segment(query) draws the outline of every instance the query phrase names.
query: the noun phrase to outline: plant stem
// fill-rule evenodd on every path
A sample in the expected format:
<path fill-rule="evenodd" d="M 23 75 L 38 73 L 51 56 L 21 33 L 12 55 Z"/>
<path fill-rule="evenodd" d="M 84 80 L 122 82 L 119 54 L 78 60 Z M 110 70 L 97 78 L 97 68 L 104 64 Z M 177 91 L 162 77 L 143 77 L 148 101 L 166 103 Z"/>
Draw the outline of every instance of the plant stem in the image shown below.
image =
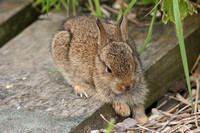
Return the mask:
<path fill-rule="evenodd" d="M 145 43 L 142 48 L 139 52 L 139 54 L 140 56 L 142 52 L 143 52 L 147 45 L 151 37 L 153 29 L 153 27 L 156 17 L 158 6 L 156 6 L 155 10 L 154 11 L 153 17 L 151 21 L 151 23 L 147 37 L 146 41 L 145 42 Z M 156 4 L 154 5 L 157 5 L 158 1 L 159 3 L 159 0 L 156 0 Z"/>
<path fill-rule="evenodd" d="M 181 53 L 182 60 L 185 74 L 187 82 L 189 94 L 190 95 L 190 99 L 192 108 L 193 111 L 193 104 L 192 95 L 190 82 L 189 75 L 188 66 L 186 53 L 184 41 L 182 27 L 181 22 L 179 9 L 179 5 L 178 0 L 173 0 L 173 5 L 175 20 L 176 28 L 178 37 L 179 45 Z"/>

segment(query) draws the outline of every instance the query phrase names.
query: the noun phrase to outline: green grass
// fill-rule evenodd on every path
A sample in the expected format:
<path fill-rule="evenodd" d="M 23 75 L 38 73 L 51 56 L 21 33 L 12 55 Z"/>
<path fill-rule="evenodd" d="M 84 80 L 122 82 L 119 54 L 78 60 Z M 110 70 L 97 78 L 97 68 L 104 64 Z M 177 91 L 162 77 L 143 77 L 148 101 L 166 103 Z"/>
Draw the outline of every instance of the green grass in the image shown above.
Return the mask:
<path fill-rule="evenodd" d="M 135 4 L 137 0 L 132 0 L 125 11 L 124 12 L 125 15 L 128 14 L 133 5 Z"/>
<path fill-rule="evenodd" d="M 124 12 L 123 14 L 123 10 L 122 5 L 123 7 L 122 3 L 121 6 L 119 10 L 118 16 L 117 17 L 117 21 L 119 21 L 122 15 L 122 14 L 127 15 L 130 11 L 133 6 L 137 1 L 138 0 L 132 0 L 125 11 Z"/>
<path fill-rule="evenodd" d="M 192 108 L 193 110 L 193 104 L 192 95 L 190 81 L 189 77 L 189 73 L 187 59 L 185 47 L 183 33 L 181 21 L 179 9 L 179 4 L 178 0 L 173 0 L 173 5 L 175 20 L 176 28 L 178 37 L 179 45 L 181 53 L 182 60 L 185 74 L 187 82 L 189 94 L 190 95 L 190 99 Z"/>
<path fill-rule="evenodd" d="M 73 15 L 76 16 L 76 6 L 78 6 L 79 5 L 78 0 L 72 0 L 73 10 Z"/>
<path fill-rule="evenodd" d="M 110 132 L 114 129 L 115 119 L 111 119 L 105 133 L 112 133 Z"/>
<path fill-rule="evenodd" d="M 147 45 L 150 39 L 152 34 L 153 28 L 154 22 L 155 24 L 156 17 L 158 6 L 156 6 L 154 12 L 153 17 L 151 21 L 151 23 L 147 37 L 145 43 L 142 48 L 139 52 L 139 54 L 140 56 L 142 52 L 143 52 Z M 160 0 L 156 0 L 156 4 L 154 5 L 158 5 L 157 4 L 159 1 Z"/>
<path fill-rule="evenodd" d="M 92 0 L 88 0 L 88 4 L 90 5 L 86 6 L 89 8 L 93 15 L 93 16 L 101 18 L 103 18 L 103 15 L 100 9 L 100 5 L 99 0 L 94 0 L 94 6 Z"/>
<path fill-rule="evenodd" d="M 104 18 L 103 17 L 102 13 L 100 9 L 100 5 L 99 0 L 94 0 L 96 11 L 96 16 L 100 18 Z"/>
<path fill-rule="evenodd" d="M 42 13 L 46 13 L 48 16 L 48 14 L 50 10 L 50 9 L 55 8 L 56 10 L 60 10 L 61 4 L 63 5 L 66 11 L 68 17 L 69 15 L 69 10 L 71 5 L 72 5 L 73 13 L 74 17 L 76 14 L 76 6 L 78 6 L 78 0 L 35 0 L 35 1 L 32 5 L 33 7 L 40 6 L 41 6 L 41 11 Z"/>

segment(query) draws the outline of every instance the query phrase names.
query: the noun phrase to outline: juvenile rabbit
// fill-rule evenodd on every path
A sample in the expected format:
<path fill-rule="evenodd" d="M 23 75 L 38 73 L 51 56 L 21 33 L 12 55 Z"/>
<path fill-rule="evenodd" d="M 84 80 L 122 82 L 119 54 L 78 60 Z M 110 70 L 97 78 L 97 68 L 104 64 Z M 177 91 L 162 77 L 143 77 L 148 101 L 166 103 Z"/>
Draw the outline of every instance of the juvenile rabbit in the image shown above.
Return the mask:
<path fill-rule="evenodd" d="M 91 97 L 95 98 L 104 102 L 111 103 L 116 113 L 117 113 L 123 116 L 129 116 L 131 112 L 133 116 L 140 124 L 144 124 L 148 122 L 148 120 L 144 112 L 144 103 L 148 90 L 144 78 L 140 62 L 138 58 L 136 49 L 135 44 L 131 42 L 128 38 L 128 29 L 127 20 L 124 15 L 117 25 L 89 16 L 80 16 L 69 19 L 63 26 L 64 30 L 57 33 L 53 38 L 51 48 L 53 57 L 59 69 L 69 83 L 71 83 L 75 90 L 75 92 L 81 96 Z"/>

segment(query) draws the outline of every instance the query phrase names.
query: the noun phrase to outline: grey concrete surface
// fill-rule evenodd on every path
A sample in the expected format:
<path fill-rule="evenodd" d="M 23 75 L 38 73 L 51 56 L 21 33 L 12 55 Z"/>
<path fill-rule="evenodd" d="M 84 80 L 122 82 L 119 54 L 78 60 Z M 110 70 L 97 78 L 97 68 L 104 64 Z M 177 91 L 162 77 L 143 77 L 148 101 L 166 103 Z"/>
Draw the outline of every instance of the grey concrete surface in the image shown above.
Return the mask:
<path fill-rule="evenodd" d="M 50 45 L 52 37 L 58 30 L 59 26 L 66 17 L 64 13 L 51 12 L 48 17 L 45 15 L 41 15 L 39 19 L 10 41 L 0 49 L 0 133 L 18 133 L 35 132 L 40 133 L 59 132 L 64 133 L 69 132 L 73 129 L 75 133 L 81 133 L 85 130 L 101 127 L 105 127 L 99 114 L 103 114 L 108 120 L 111 117 L 117 117 L 116 115 L 110 107 L 92 99 L 83 99 L 75 95 L 72 88 L 63 78 L 59 72 L 51 71 L 49 69 L 56 68 L 50 53 Z M 146 51 L 141 56 L 146 74 L 148 84 L 151 91 L 147 101 L 147 106 L 148 106 L 166 92 L 169 85 L 177 79 L 184 75 L 182 68 L 181 60 L 175 30 L 171 27 L 168 44 L 165 43 L 166 37 L 165 26 L 156 25 L 152 39 L 147 47 Z M 193 18 L 189 18 L 185 24 L 187 31 L 185 35 L 187 52 L 188 52 L 189 65 L 192 65 L 200 51 L 198 34 L 200 34 L 199 25 L 195 25 L 196 21 L 193 21 Z M 130 36 L 135 39 L 135 41 L 139 49 L 143 45 L 148 31 L 148 27 L 139 27 L 139 28 L 130 26 Z M 199 21 L 200 17 L 196 16 L 197 23 Z"/>

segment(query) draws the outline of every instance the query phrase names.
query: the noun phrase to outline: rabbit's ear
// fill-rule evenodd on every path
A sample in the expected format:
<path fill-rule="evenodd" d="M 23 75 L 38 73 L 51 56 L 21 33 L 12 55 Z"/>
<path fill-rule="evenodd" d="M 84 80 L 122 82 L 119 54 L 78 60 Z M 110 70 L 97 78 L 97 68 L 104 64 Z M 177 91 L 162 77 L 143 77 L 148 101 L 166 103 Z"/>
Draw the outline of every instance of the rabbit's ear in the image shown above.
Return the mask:
<path fill-rule="evenodd" d="M 115 30 L 114 35 L 114 39 L 117 40 L 121 40 L 126 42 L 128 39 L 128 25 L 127 16 L 125 15 L 123 15 L 119 21 Z"/>
<path fill-rule="evenodd" d="M 108 39 L 109 41 L 108 36 L 105 29 L 99 19 L 97 18 L 96 22 L 98 31 L 98 49 L 100 50 L 105 46 L 108 44 Z"/>

